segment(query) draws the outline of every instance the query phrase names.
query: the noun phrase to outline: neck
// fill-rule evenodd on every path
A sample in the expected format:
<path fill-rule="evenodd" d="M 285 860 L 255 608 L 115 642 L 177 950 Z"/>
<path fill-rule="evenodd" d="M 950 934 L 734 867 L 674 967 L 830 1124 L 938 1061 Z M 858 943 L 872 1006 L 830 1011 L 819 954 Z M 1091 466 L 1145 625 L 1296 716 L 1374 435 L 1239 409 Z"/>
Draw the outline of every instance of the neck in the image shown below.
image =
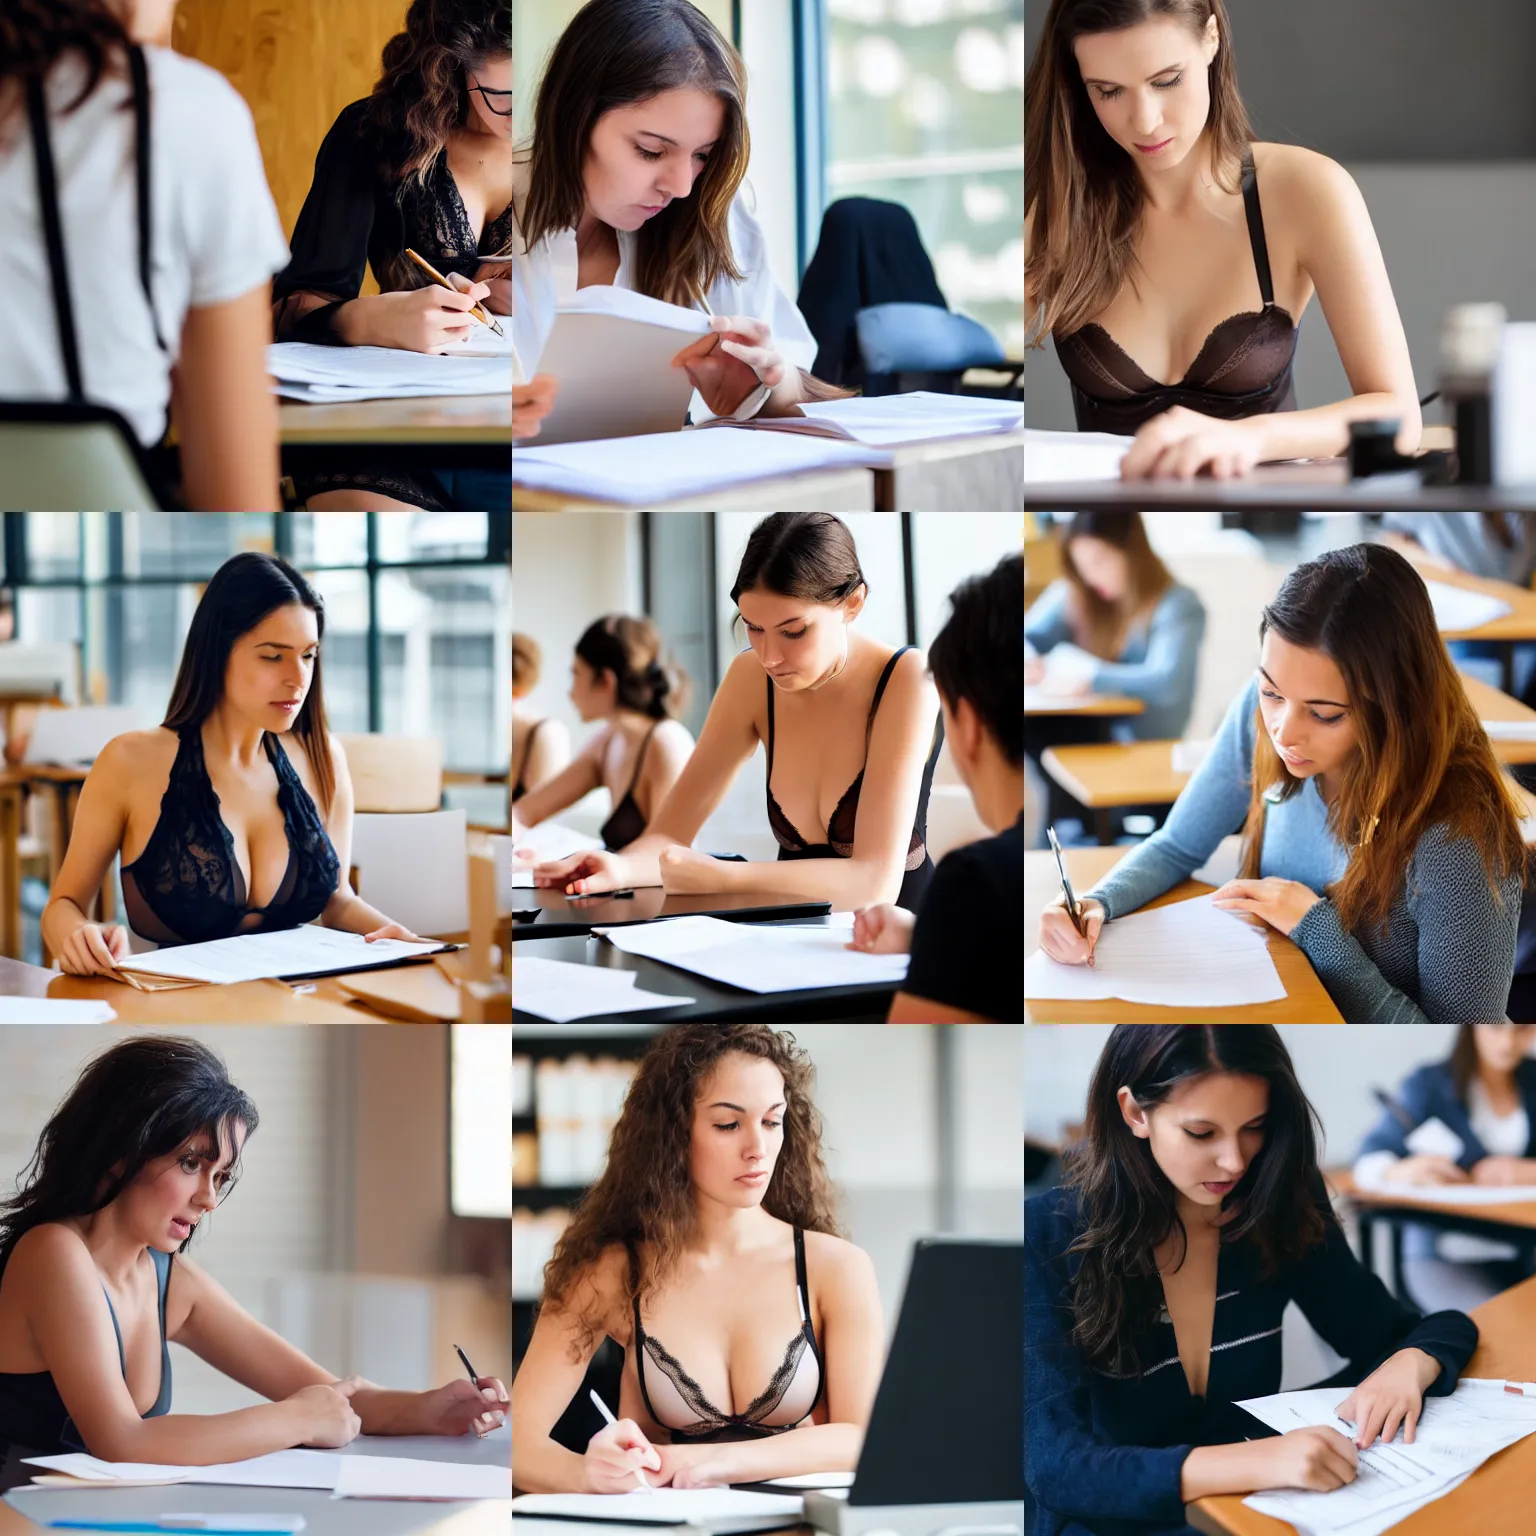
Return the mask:
<path fill-rule="evenodd" d="M 1222 1208 L 1218 1206 L 1208 1206 L 1192 1201 L 1181 1192 L 1176 1195 L 1176 1210 L 1192 1243 L 1201 1237 L 1213 1235 L 1223 1224 Z"/>
<path fill-rule="evenodd" d="M 654 718 L 639 711 L 624 707 L 619 707 L 610 715 L 610 721 L 617 728 L 632 733 L 645 731 L 658 722 Z"/>
<path fill-rule="evenodd" d="M 74 1223 L 92 1256 L 97 1268 L 115 1288 L 125 1289 L 146 1248 L 145 1244 L 125 1231 L 120 1208 L 115 1203 L 88 1215 L 75 1218 Z"/>
<path fill-rule="evenodd" d="M 713 1257 L 737 1253 L 761 1243 L 765 1216 L 759 1207 L 738 1207 L 728 1206 L 700 1193 L 696 1193 L 695 1205 L 696 1223 L 692 1248 L 701 1254 Z"/>
<path fill-rule="evenodd" d="M 579 254 L 600 246 L 613 236 L 613 230 L 588 209 L 584 207 L 576 225 L 576 239 Z"/>
<path fill-rule="evenodd" d="M 1507 1095 L 1515 1089 L 1515 1075 L 1513 1069 L 1506 1070 L 1494 1067 L 1479 1059 L 1476 1077 L 1490 1093 Z"/>
<path fill-rule="evenodd" d="M 1152 174 L 1138 166 L 1143 182 L 1148 207 L 1160 214 L 1180 215 L 1203 202 L 1214 188 L 1214 178 L 1211 161 L 1209 132 L 1202 134 L 1192 151 L 1179 166 Z"/>
<path fill-rule="evenodd" d="M 262 755 L 263 728 L 233 708 L 227 700 L 220 703 L 202 724 L 202 734 L 205 756 L 214 755 L 242 769 L 252 767 Z"/>
<path fill-rule="evenodd" d="M 994 754 L 990 760 L 980 764 L 971 791 L 978 813 L 985 824 L 995 833 L 1002 833 L 1016 822 L 1023 808 L 1024 778 L 1022 766 L 1015 768 L 1000 754 Z"/>
<path fill-rule="evenodd" d="M 841 657 L 833 663 L 830 669 L 816 682 L 807 686 L 804 692 L 810 693 L 819 692 L 831 685 L 836 693 L 837 680 L 846 677 L 852 648 L 852 637 L 847 631 L 845 626 L 844 645 Z"/>

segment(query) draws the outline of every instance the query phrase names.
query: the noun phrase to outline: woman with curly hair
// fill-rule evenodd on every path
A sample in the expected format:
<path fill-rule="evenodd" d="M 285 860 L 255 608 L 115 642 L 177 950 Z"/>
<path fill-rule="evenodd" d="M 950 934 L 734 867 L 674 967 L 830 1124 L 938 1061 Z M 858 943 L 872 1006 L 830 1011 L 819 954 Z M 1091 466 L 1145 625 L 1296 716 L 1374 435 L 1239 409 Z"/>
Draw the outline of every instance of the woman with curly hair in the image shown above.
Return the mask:
<path fill-rule="evenodd" d="M 511 315 L 511 75 L 510 0 L 412 0 L 401 32 L 383 49 L 382 72 L 370 95 L 344 108 L 319 148 L 311 187 L 293 233 L 293 261 L 274 283 L 276 339 L 390 347 L 437 355 L 459 349 L 479 324 L 467 313 L 477 302 L 499 315 Z M 326 472 L 296 478 L 295 489 L 311 510 L 492 509 L 510 504 L 510 473 L 435 472 L 421 475 L 370 472 L 358 465 L 339 464 Z M 452 292 L 432 282 L 406 256 L 410 248 L 456 285 Z M 381 292 L 360 296 L 365 269 L 371 266 Z"/>
<path fill-rule="evenodd" d="M 821 1149 L 821 1122 L 811 1098 L 813 1065 L 792 1037 L 764 1025 L 684 1026 L 660 1034 L 641 1063 L 611 1140 L 605 1172 L 584 1197 L 545 1271 L 542 1309 L 515 1384 L 513 1455 L 517 1487 L 532 1492 L 623 1492 L 637 1487 L 636 1473 L 655 1486 L 698 1487 L 854 1467 L 880 1373 L 884 1347 L 880 1301 L 869 1256 L 840 1235 Z M 588 1363 L 606 1335 L 625 1349 L 616 1423 L 597 1433 L 580 1456 L 553 1441 L 551 1431 L 581 1386 Z"/>

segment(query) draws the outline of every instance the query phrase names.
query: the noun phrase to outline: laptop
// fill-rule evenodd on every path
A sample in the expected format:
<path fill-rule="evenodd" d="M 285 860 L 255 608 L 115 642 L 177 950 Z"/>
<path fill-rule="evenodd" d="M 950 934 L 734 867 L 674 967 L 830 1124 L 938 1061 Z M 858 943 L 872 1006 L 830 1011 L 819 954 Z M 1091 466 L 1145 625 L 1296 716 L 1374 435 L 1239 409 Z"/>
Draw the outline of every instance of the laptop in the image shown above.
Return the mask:
<path fill-rule="evenodd" d="M 864 1536 L 877 1530 L 905 1536 L 929 1536 L 959 1526 L 993 1536 L 1022 1536 L 1023 1250 L 1022 1241 L 934 1237 L 916 1243 L 898 1321 L 851 1487 L 809 1491 L 804 1496 L 805 1520 L 832 1536 Z"/>

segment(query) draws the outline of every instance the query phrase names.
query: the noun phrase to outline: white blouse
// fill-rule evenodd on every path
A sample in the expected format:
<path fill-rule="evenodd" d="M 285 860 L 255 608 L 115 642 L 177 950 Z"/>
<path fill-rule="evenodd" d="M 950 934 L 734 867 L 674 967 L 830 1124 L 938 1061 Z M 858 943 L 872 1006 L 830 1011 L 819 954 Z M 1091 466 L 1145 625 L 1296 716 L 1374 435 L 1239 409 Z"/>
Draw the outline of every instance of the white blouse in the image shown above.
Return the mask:
<path fill-rule="evenodd" d="M 578 258 L 575 229 L 567 229 L 547 237 L 531 250 L 524 252 L 519 210 L 527 198 L 529 167 L 527 160 L 514 160 L 513 185 L 512 331 L 513 382 L 525 382 L 531 377 L 553 324 L 557 308 L 577 294 Z M 742 281 L 718 278 L 705 293 L 711 311 L 717 315 L 746 315 L 762 321 L 771 328 L 773 345 L 788 366 L 811 369 L 819 346 L 800 311 L 777 282 L 770 267 L 765 236 L 739 190 L 728 213 L 728 232 L 736 264 L 743 273 Z M 635 290 L 636 232 L 617 230 L 620 262 L 613 285 Z M 696 392 L 692 406 L 695 421 L 711 414 Z"/>

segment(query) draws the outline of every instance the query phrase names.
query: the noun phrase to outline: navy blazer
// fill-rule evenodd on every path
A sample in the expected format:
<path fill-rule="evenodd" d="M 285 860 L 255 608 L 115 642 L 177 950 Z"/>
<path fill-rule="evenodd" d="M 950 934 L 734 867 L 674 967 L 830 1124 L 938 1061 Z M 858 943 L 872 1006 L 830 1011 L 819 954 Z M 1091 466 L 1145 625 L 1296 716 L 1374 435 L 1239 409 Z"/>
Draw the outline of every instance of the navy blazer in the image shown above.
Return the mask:
<path fill-rule="evenodd" d="M 1155 1536 L 1185 1529 L 1180 1484 L 1181 1466 L 1195 1445 L 1229 1443 L 1274 1433 L 1234 1404 L 1280 1390 L 1282 1313 L 1294 1299 L 1321 1336 L 1351 1364 L 1330 1381 L 1356 1383 L 1397 1350 L 1414 1346 L 1435 1357 L 1443 1369 L 1427 1395 L 1450 1394 L 1477 1344 L 1477 1326 L 1463 1312 L 1445 1311 L 1426 1316 L 1395 1298 L 1354 1256 L 1317 1179 L 1315 1194 L 1325 1221 L 1325 1242 L 1296 1264 L 1261 1279 L 1259 1257 L 1250 1242 L 1221 1246 L 1206 1397 L 1193 1397 L 1179 1360 L 1174 1329 L 1165 1312 L 1137 1341 L 1141 1376 L 1113 1376 L 1090 1365 L 1073 1341 L 1069 1283 L 1081 1261 L 1066 1252 L 1081 1230 L 1078 1194 L 1060 1187 L 1030 1198 L 1025 1203 L 1025 1520 L 1034 1536 Z"/>
<path fill-rule="evenodd" d="M 1395 1097 L 1416 1126 L 1436 1116 L 1464 1142 L 1464 1152 L 1457 1162 L 1467 1171 L 1489 1154 L 1472 1128 L 1467 1107 L 1458 1099 L 1448 1059 L 1419 1067 L 1403 1082 Z M 1389 1151 L 1401 1158 L 1411 1155 L 1405 1141 L 1408 1133 L 1395 1116 L 1385 1110 L 1360 1147 L 1357 1158 L 1371 1152 Z M 1514 1078 L 1531 1126 L 1525 1156 L 1536 1157 L 1536 1058 L 1526 1058 L 1517 1065 Z"/>

